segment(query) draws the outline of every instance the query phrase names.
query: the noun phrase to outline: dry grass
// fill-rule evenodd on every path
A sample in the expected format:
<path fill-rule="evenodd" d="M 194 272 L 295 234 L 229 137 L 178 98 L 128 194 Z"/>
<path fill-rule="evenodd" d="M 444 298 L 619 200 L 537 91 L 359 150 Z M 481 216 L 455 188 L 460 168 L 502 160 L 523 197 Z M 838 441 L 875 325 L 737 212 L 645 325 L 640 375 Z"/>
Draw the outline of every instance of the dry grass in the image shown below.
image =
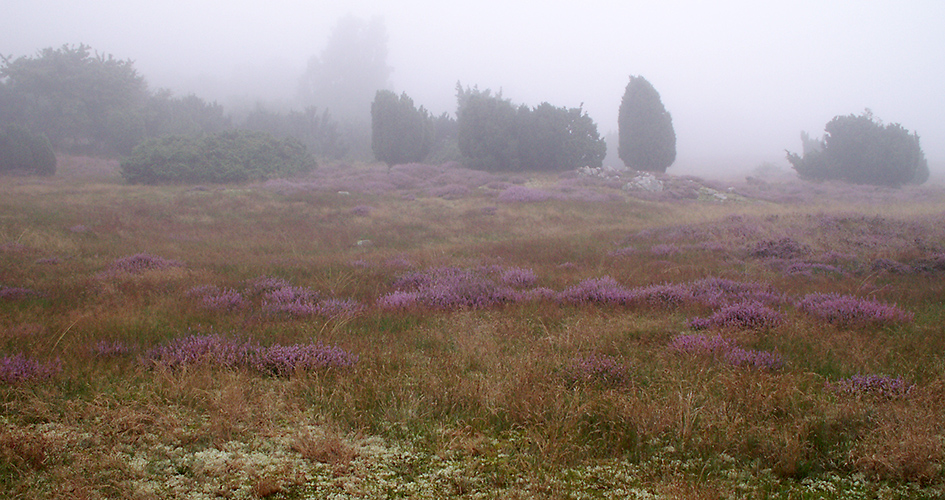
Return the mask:
<path fill-rule="evenodd" d="M 810 196 L 796 186 L 768 186 L 767 202 L 744 198 L 726 203 L 640 199 L 604 183 L 592 184 L 611 201 L 556 199 L 535 203 L 500 203 L 497 189 L 472 186 L 464 196 L 445 200 L 416 187 L 392 191 L 323 189 L 313 182 L 272 186 L 148 187 L 118 185 L 112 164 L 69 158 L 53 180 L 0 179 L 0 285 L 42 292 L 24 299 L 0 300 L 0 357 L 24 352 L 41 361 L 60 360 L 63 370 L 49 379 L 0 386 L 0 488 L 22 498 L 297 498 L 350 497 L 639 498 L 816 497 L 934 497 L 943 493 L 945 452 L 945 368 L 941 270 L 902 273 L 873 268 L 877 258 L 915 266 L 945 252 L 945 196 L 935 188 L 905 192 L 814 185 Z M 708 277 L 765 283 L 784 295 L 782 324 L 758 330 L 724 330 L 719 333 L 744 348 L 776 351 L 786 359 L 785 369 L 765 371 L 672 351 L 668 345 L 692 317 L 710 315 L 712 308 L 698 304 L 621 306 L 536 300 L 481 309 L 388 311 L 374 305 L 404 273 L 444 266 L 533 269 L 538 285 L 558 292 L 587 278 L 612 277 L 626 287 L 688 282 Z M 247 369 L 192 364 L 179 369 L 153 369 L 139 360 L 147 350 L 184 335 L 228 333 L 266 345 L 324 342 L 360 356 L 356 366 L 275 377 Z M 812 292 L 837 292 L 894 302 L 917 315 L 912 323 L 862 327 L 822 324 L 794 308 L 793 300 Z M 365 307 L 352 316 L 295 316 L 266 313 L 251 283 L 262 276 L 274 276 L 329 297 L 352 298 Z M 811 249 L 804 262 L 824 263 L 823 252 L 845 255 L 838 272 L 803 275 L 786 274 L 776 261 L 751 256 L 755 244 L 785 238 Z M 836 393 L 827 384 L 856 374 L 901 375 L 916 386 L 906 397 L 895 399 Z M 203 284 L 238 290 L 249 305 L 233 311 L 205 310 L 187 291 Z M 134 273 L 109 272 L 115 259 L 143 252 L 182 262 L 184 266 Z M 624 372 L 616 379 L 574 377 L 575 360 L 590 358 L 618 361 Z M 384 179 L 374 166 L 356 167 L 359 176 Z M 676 252 L 657 254 L 649 250 L 658 244 L 678 246 Z M 545 176 L 533 184 L 551 190 L 559 179 Z M 100 340 L 122 348 L 102 353 L 94 348 Z"/>

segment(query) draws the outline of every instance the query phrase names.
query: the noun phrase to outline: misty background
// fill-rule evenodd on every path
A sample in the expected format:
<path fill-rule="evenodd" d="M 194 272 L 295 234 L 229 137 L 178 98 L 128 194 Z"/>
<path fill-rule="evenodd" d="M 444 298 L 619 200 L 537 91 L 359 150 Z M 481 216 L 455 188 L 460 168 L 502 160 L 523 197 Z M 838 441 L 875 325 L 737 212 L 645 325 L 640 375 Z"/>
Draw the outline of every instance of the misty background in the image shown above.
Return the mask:
<path fill-rule="evenodd" d="M 642 75 L 654 85 L 672 116 L 677 138 L 677 160 L 668 173 L 718 176 L 739 175 L 767 161 L 789 171 L 784 150 L 801 151 L 800 131 L 819 137 L 833 116 L 862 113 L 866 107 L 886 123 L 895 122 L 919 134 L 934 179 L 945 169 L 945 103 L 941 90 L 945 81 L 945 1 L 659 2 L 554 1 L 510 3 L 490 0 L 459 4 L 421 0 L 332 2 L 291 0 L 121 1 L 10 0 L 0 21 L 0 53 L 8 57 L 33 56 L 42 48 L 84 43 L 100 53 L 131 60 L 152 89 L 163 88 L 221 103 L 229 115 L 247 114 L 259 101 L 273 109 L 300 109 L 308 103 L 300 82 L 319 60 L 339 23 L 356 21 L 386 38 L 387 89 L 405 93 L 436 115 L 456 111 L 456 83 L 499 91 L 516 104 L 584 107 L 604 135 L 617 130 L 617 111 L 630 75 Z"/>

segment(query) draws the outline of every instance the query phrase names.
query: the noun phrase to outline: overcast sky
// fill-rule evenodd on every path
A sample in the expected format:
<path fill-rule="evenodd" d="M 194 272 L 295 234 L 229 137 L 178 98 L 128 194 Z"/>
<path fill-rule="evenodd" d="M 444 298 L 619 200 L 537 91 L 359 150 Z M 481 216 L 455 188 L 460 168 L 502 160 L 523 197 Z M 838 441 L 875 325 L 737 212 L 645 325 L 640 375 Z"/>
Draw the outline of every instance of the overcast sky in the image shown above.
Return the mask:
<path fill-rule="evenodd" d="M 617 112 L 629 75 L 643 75 L 654 85 L 674 120 L 679 158 L 670 173 L 696 172 L 720 165 L 742 170 L 770 160 L 787 168 L 783 150 L 799 151 L 801 129 L 819 136 L 830 118 L 871 109 L 875 116 L 917 132 L 934 171 L 945 162 L 945 0 L 855 1 L 621 1 L 577 0 L 447 2 L 443 0 L 349 1 L 295 0 L 5 0 L 0 25 L 0 53 L 9 56 L 33 55 L 41 48 L 83 43 L 100 52 L 131 60 L 153 87 L 167 87 L 181 94 L 191 93 L 229 105 L 261 98 L 272 101 L 291 98 L 308 59 L 321 52 L 337 20 L 348 13 L 365 19 L 382 15 L 387 29 L 392 91 L 404 92 L 436 114 L 455 111 L 455 82 L 502 91 L 517 104 L 537 105 L 545 100 L 556 106 L 584 106 L 604 134 L 617 128 Z"/>

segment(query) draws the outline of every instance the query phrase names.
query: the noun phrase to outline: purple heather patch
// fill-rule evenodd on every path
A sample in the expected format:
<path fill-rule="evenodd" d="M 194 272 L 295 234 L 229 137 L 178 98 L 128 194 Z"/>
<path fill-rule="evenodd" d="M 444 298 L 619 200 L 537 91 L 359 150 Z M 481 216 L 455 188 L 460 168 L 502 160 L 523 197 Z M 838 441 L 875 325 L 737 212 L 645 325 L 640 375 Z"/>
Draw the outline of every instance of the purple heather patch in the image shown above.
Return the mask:
<path fill-rule="evenodd" d="M 626 257 L 635 255 L 637 253 L 637 249 L 632 246 L 624 246 L 613 251 L 608 254 L 609 256 L 614 257 Z"/>
<path fill-rule="evenodd" d="M 602 354 L 592 354 L 592 355 L 574 358 L 564 370 L 563 375 L 568 384 L 590 384 L 595 383 L 610 386 L 615 386 L 627 383 L 630 378 L 630 368 L 628 364 L 613 356 Z"/>
<path fill-rule="evenodd" d="M 890 399 L 897 399 L 907 396 L 915 386 L 900 377 L 893 377 L 877 375 L 856 375 L 849 378 L 826 384 L 827 388 L 839 394 L 844 394 L 856 396 L 862 396 L 866 395 Z"/>
<path fill-rule="evenodd" d="M 107 271 L 111 273 L 117 273 L 140 274 L 148 271 L 157 270 L 162 270 L 175 267 L 183 267 L 183 263 L 177 261 L 165 259 L 161 257 L 145 253 L 140 253 L 116 259 L 110 266 Z"/>
<path fill-rule="evenodd" d="M 0 285 L 0 299 L 4 300 L 13 301 L 23 300 L 33 298 L 45 297 L 43 293 L 28 288 L 16 287 L 8 287 Z"/>
<path fill-rule="evenodd" d="M 726 306 L 714 313 L 707 319 L 696 318 L 689 323 L 693 329 L 718 328 L 749 329 L 762 329 L 777 326 L 783 322 L 783 318 L 779 312 L 759 302 L 752 301 L 739 303 Z"/>
<path fill-rule="evenodd" d="M 533 286 L 536 282 L 537 278 L 533 270 L 526 268 L 516 267 L 512 267 L 502 271 L 500 279 L 502 283 L 503 283 L 514 288 L 525 288 Z"/>
<path fill-rule="evenodd" d="M 666 257 L 675 255 L 681 252 L 681 248 L 677 245 L 672 243 L 666 244 L 659 244 L 653 245 L 650 249 L 650 253 L 655 256 L 659 256 Z"/>
<path fill-rule="evenodd" d="M 616 304 L 627 304 L 634 298 L 632 293 L 611 277 L 605 276 L 601 278 L 592 278 L 586 279 L 562 291 L 558 296 L 560 301 L 575 304 L 595 303 Z"/>
<path fill-rule="evenodd" d="M 147 363 L 168 368 L 180 368 L 191 365 L 206 365 L 230 368 L 246 368 L 266 374 L 285 376 L 301 371 L 311 371 L 329 368 L 343 368 L 352 366 L 358 361 L 358 357 L 338 347 L 320 344 L 297 344 L 285 346 L 277 344 L 266 347 L 247 341 L 241 341 L 219 335 L 211 335 L 199 336 L 195 335 L 177 339 L 163 346 L 157 347 L 147 352 L 143 359 Z"/>
<path fill-rule="evenodd" d="M 805 256 L 811 254 L 811 249 L 807 246 L 787 237 L 776 240 L 763 240 L 757 243 L 750 251 L 750 255 L 757 258 L 773 258 L 789 260 Z"/>
<path fill-rule="evenodd" d="M 673 338 L 669 345 L 670 349 L 678 352 L 692 355 L 709 356 L 723 360 L 732 365 L 767 370 L 777 370 L 784 367 L 784 360 L 779 354 L 766 351 L 744 349 L 737 346 L 732 340 L 724 338 L 720 335 L 710 336 L 698 334 L 679 334 Z"/>
<path fill-rule="evenodd" d="M 874 299 L 864 299 L 853 296 L 834 293 L 814 293 L 805 295 L 795 306 L 801 310 L 813 316 L 831 323 L 843 326 L 864 325 L 890 325 L 902 322 L 911 322 L 914 318 L 914 313 L 903 310 L 894 305 L 884 303 Z"/>
<path fill-rule="evenodd" d="M 16 385 L 29 382 L 35 382 L 49 378 L 61 372 L 62 367 L 59 359 L 43 362 L 37 361 L 21 353 L 11 356 L 0 357 L 0 383 L 11 385 Z"/>
<path fill-rule="evenodd" d="M 515 296 L 513 289 L 506 285 L 497 283 L 490 275 L 498 270 L 488 267 L 476 269 L 464 269 L 453 267 L 443 267 L 407 273 L 394 282 L 395 291 L 380 298 L 377 303 L 382 307 L 397 309 L 412 305 L 411 301 L 415 299 L 417 304 L 437 309 L 480 309 L 514 301 Z"/>

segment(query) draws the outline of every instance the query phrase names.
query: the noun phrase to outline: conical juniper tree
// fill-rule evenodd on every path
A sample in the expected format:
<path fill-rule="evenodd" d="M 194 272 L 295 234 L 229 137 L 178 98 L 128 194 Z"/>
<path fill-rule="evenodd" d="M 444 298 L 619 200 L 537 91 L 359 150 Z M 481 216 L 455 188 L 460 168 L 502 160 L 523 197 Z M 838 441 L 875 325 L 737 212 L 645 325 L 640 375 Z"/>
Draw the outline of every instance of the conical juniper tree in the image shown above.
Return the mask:
<path fill-rule="evenodd" d="M 403 163 L 420 162 L 430 153 L 434 138 L 434 123 L 432 118 L 423 106 L 416 108 L 411 98 L 404 93 L 399 97 L 389 90 L 378 90 L 371 108 L 372 120 L 372 148 L 375 158 L 386 163 L 390 166 Z"/>
<path fill-rule="evenodd" d="M 641 76 L 631 76 L 619 109 L 618 122 L 619 143 L 618 148 L 619 157 L 627 167 L 637 170 L 663 172 L 676 160 L 676 139 L 671 116 L 662 103 L 659 94 L 649 82 Z"/>

